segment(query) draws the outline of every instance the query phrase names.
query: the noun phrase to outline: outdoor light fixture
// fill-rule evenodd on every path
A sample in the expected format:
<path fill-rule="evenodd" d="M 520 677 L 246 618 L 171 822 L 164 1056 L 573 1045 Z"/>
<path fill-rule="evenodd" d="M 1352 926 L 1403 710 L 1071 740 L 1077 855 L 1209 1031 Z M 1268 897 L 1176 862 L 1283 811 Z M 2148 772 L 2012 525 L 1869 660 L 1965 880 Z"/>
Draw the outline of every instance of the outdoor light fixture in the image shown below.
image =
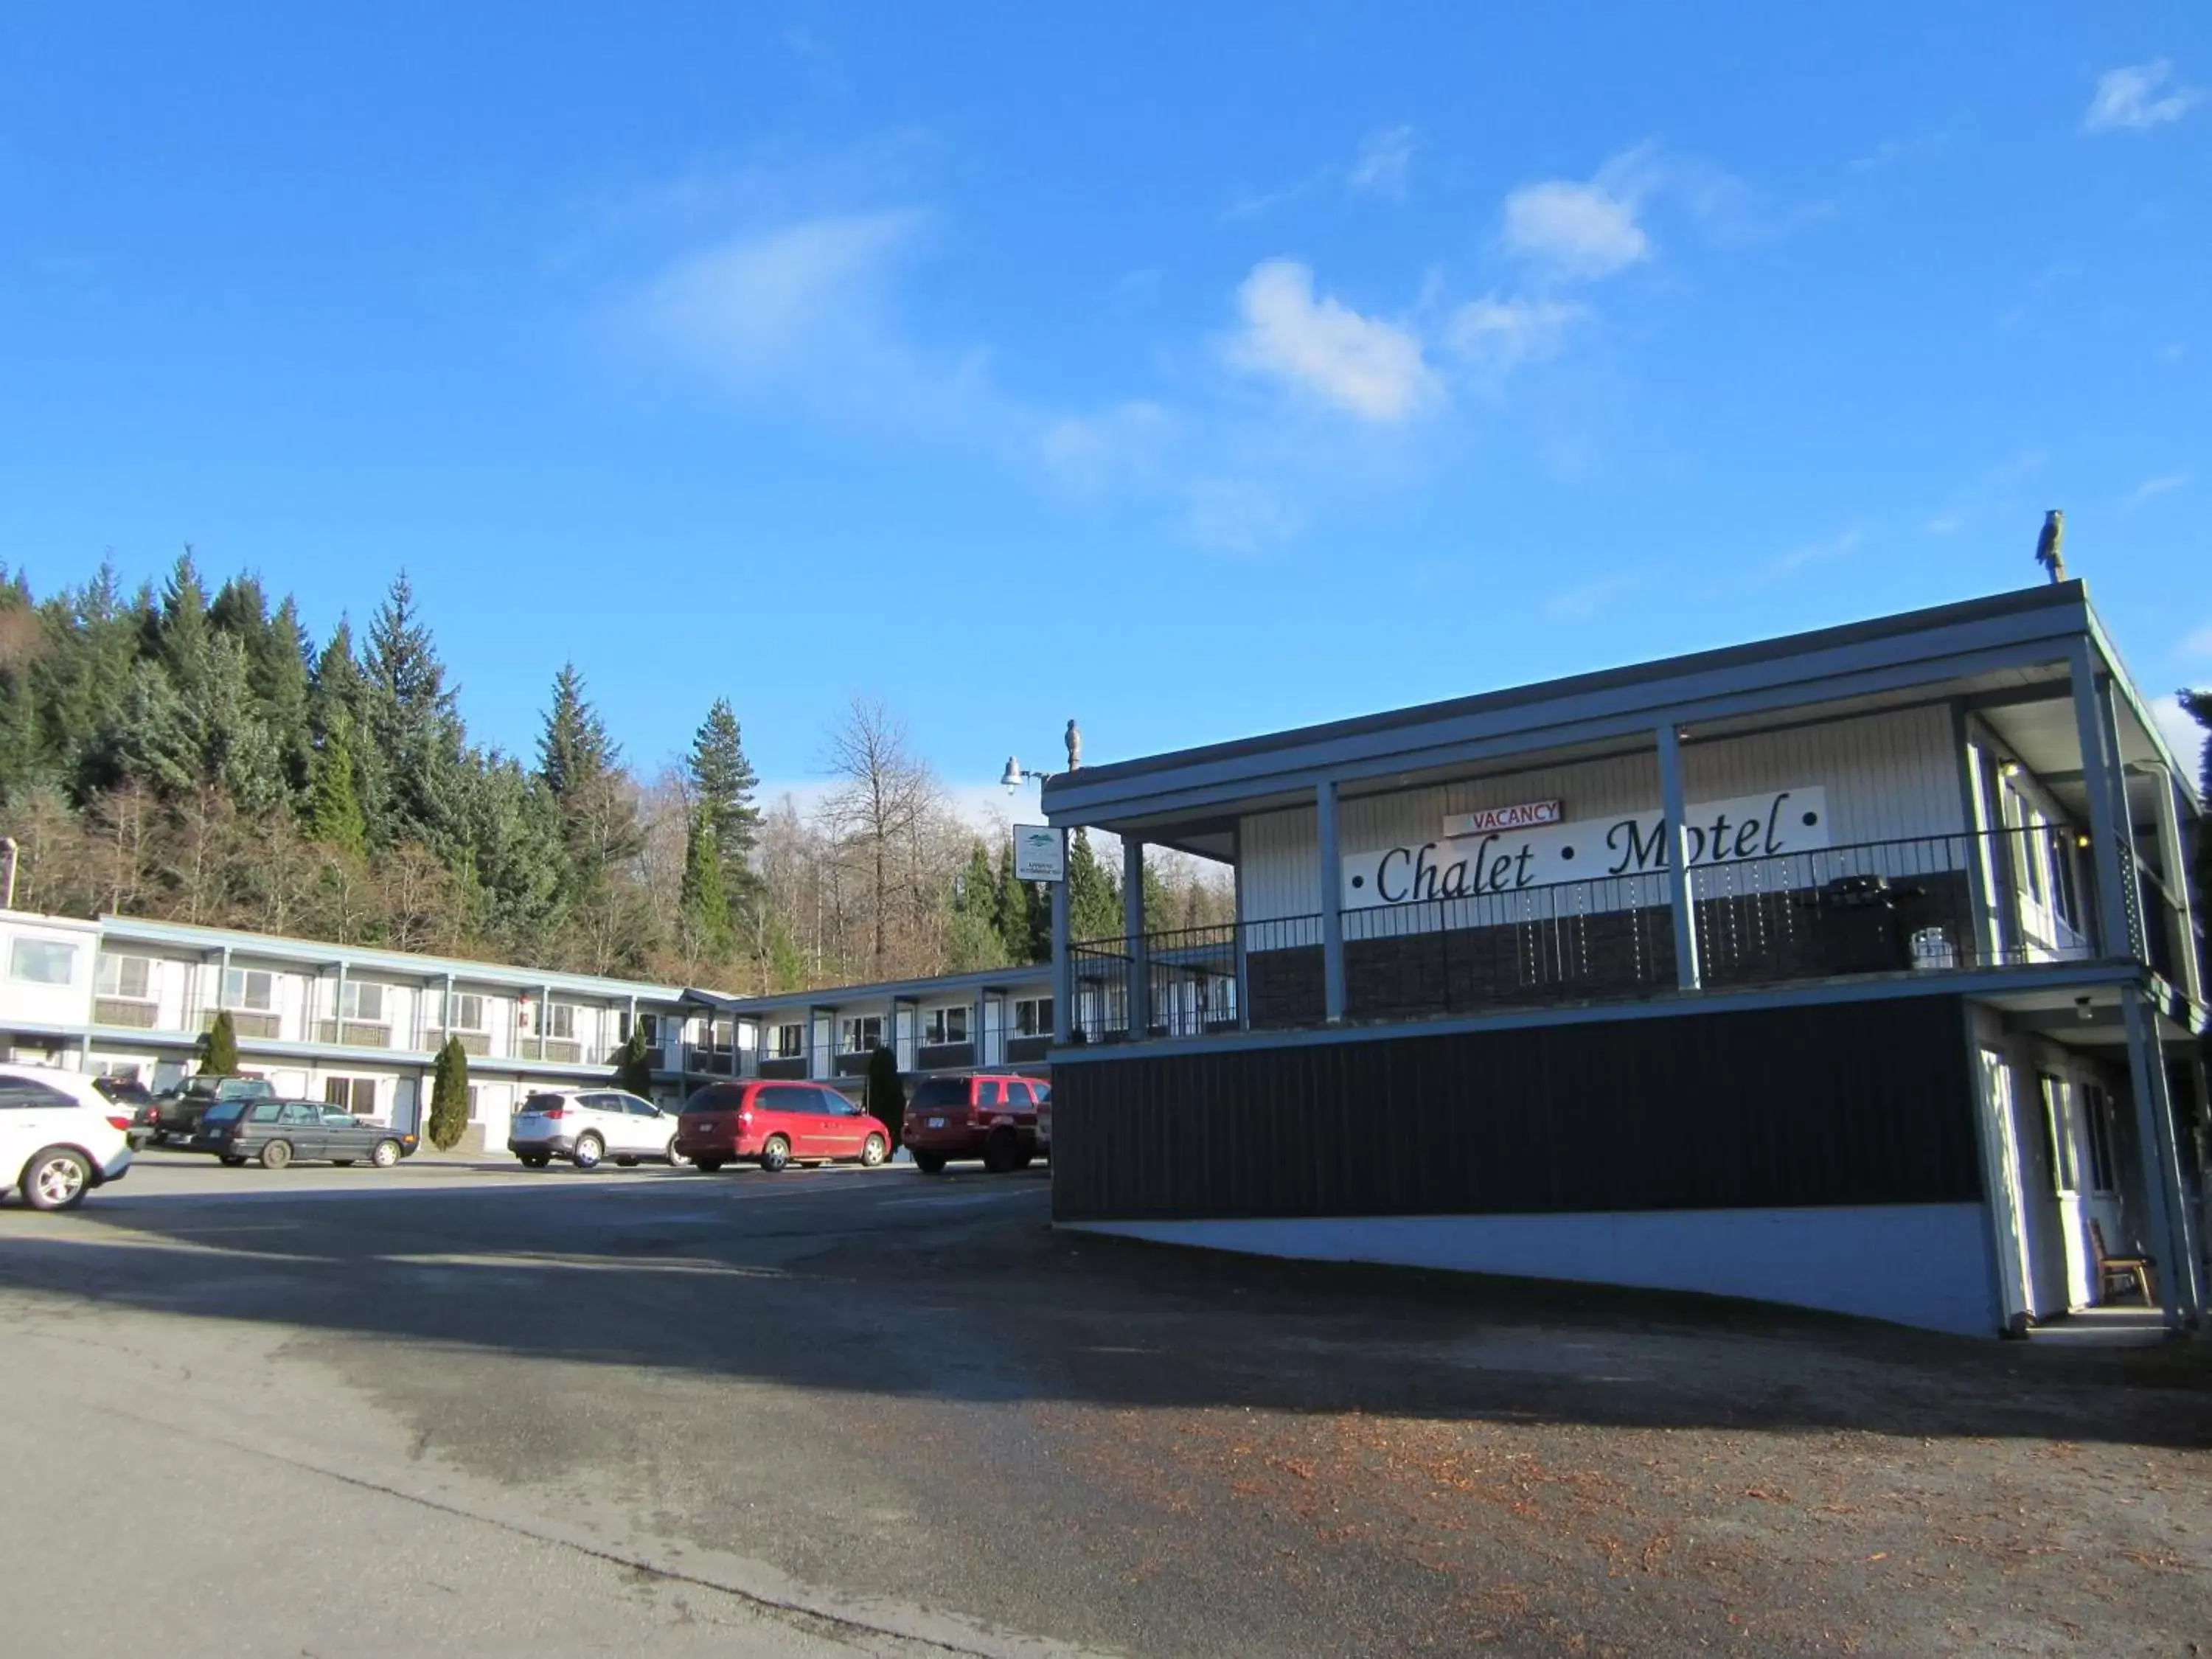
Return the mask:
<path fill-rule="evenodd" d="M 2083 1022 L 2090 1022 L 2094 1017 L 2090 996 L 2081 995 L 2075 998 L 2075 1006 L 2077 1018 Z"/>
<path fill-rule="evenodd" d="M 2075 839 L 2077 848 L 2087 849 L 2091 844 L 2091 836 L 2086 832 L 2077 832 Z"/>
<path fill-rule="evenodd" d="M 1000 782 L 1011 795 L 1018 791 L 1023 780 L 1023 774 L 1016 757 L 1010 754 Z"/>
<path fill-rule="evenodd" d="M 1998 769 L 2000 775 L 2008 778 L 2017 775 L 2021 769 L 2017 760 L 2005 759 L 2001 762 Z"/>

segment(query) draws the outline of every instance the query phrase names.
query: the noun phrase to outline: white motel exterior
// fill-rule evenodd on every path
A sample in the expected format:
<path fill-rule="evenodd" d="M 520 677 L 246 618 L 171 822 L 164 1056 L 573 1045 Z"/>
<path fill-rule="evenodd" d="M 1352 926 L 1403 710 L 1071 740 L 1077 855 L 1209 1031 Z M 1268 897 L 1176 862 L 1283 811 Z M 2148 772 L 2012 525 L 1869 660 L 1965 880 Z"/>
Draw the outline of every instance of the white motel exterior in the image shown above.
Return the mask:
<path fill-rule="evenodd" d="M 666 985 L 522 969 L 489 963 L 112 915 L 92 921 L 0 909 L 0 1050 L 9 1060 L 132 1076 L 158 1090 L 197 1068 L 197 1047 L 219 1009 L 230 1012 L 244 1072 L 269 1078 L 283 1093 L 333 1101 L 379 1121 L 410 1123 L 427 1104 L 428 1072 L 450 1032 L 471 1055 L 471 1115 L 487 1146 L 501 1150 L 514 1106 L 534 1088 L 604 1085 L 634 1025 L 644 1030 L 658 1101 L 671 1104 L 712 1077 L 817 1078 L 855 1089 L 876 1045 L 893 1046 L 903 1072 L 927 1074 L 988 1069 L 1041 1070 L 1053 1022 L 1049 968 L 1032 967 L 747 999 Z"/>
<path fill-rule="evenodd" d="M 1061 1225 L 1249 1250 L 1761 1297 L 1965 1333 L 2020 1332 L 2106 1299 L 2100 1256 L 2154 1256 L 2159 1320 L 2201 1324 L 2207 1297 L 2197 1127 L 2206 1119 L 2204 933 L 2186 875 L 2204 809 L 2077 581 L 1825 630 L 1055 775 L 1042 791 L 1050 824 L 1118 835 L 1133 894 L 1148 842 L 1223 861 L 1237 878 L 1234 925 L 1149 936 L 1133 911 L 1118 939 L 1073 940 L 1055 916 L 1054 1219 Z"/>

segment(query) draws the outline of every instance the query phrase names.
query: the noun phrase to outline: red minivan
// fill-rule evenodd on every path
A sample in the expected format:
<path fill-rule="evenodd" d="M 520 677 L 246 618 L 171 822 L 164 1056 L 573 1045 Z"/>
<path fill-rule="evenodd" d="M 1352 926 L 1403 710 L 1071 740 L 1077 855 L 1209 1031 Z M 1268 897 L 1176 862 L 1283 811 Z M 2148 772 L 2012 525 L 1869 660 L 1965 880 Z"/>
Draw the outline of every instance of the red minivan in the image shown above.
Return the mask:
<path fill-rule="evenodd" d="M 902 1140 L 921 1172 L 938 1174 L 951 1158 L 981 1158 L 992 1173 L 1004 1173 L 1028 1166 L 1038 1152 L 1037 1102 L 1048 1085 L 1012 1074 L 982 1074 L 971 1077 L 926 1079 L 916 1086 L 904 1112 Z"/>
<path fill-rule="evenodd" d="M 834 1089 L 810 1082 L 732 1082 L 712 1083 L 695 1091 L 682 1108 L 672 1146 L 674 1153 L 709 1174 L 732 1162 L 751 1158 L 770 1173 L 795 1162 L 855 1161 L 869 1168 L 882 1164 L 891 1149 L 889 1128 Z"/>

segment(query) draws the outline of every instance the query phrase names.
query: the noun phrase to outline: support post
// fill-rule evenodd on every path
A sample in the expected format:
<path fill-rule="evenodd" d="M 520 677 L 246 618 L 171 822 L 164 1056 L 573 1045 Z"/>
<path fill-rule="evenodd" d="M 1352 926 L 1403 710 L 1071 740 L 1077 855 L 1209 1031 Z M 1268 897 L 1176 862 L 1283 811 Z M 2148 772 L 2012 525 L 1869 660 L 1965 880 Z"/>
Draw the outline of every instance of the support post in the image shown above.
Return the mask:
<path fill-rule="evenodd" d="M 1238 1030 L 1250 1030 L 1246 942 L 1243 908 L 1244 885 L 1243 878 L 1241 825 L 1231 831 L 1232 883 L 1232 937 L 1234 957 L 1235 988 Z"/>
<path fill-rule="evenodd" d="M 1959 942 L 1958 961 L 1961 966 L 1985 967 L 2002 960 L 2003 944 L 1992 898 L 1993 874 L 1990 856 L 1991 843 L 1983 808 L 1980 752 L 1974 742 L 1964 708 L 1954 702 L 1952 711 L 1954 749 L 1959 762 L 1962 818 L 1966 837 L 1963 862 L 1968 875 L 1973 938 Z"/>
<path fill-rule="evenodd" d="M 333 1012 L 333 1042 L 338 1046 L 343 1046 L 343 1028 L 345 1019 L 343 1006 L 348 980 L 348 968 L 344 959 L 339 959 L 337 965 Z"/>
<path fill-rule="evenodd" d="M 1342 913 L 1342 881 L 1339 831 L 1337 785 L 1333 780 L 1322 781 L 1316 787 L 1317 830 L 1323 963 L 1324 1017 L 1328 1024 L 1340 1024 L 1346 1016 L 1346 997 Z"/>
<path fill-rule="evenodd" d="M 2093 859 L 2098 898 L 2098 941 L 2101 955 L 2115 960 L 2130 957 L 2120 842 L 2124 824 L 2115 820 L 2113 777 L 2118 757 L 2108 750 L 2106 736 L 2108 726 L 2102 709 L 2095 666 L 2087 637 L 2076 637 L 2069 650 L 2069 675 L 2089 816 Z"/>
<path fill-rule="evenodd" d="M 2136 1126 L 2152 1251 L 2159 1259 L 2159 1287 L 2168 1330 L 2176 1330 L 2195 1316 L 2202 1302 L 2192 1236 L 2184 1209 L 2186 1200 L 2178 1161 L 2170 1098 L 2155 1015 L 2138 986 L 2128 985 L 2121 988 Z"/>
<path fill-rule="evenodd" d="M 1064 828 L 1059 830 L 1062 878 L 1050 884 L 1054 1004 L 1053 1041 L 1056 1047 L 1068 1042 L 1073 1013 L 1073 975 L 1070 947 L 1069 899 L 1066 875 L 1069 836 Z"/>
<path fill-rule="evenodd" d="M 1679 988 L 1687 991 L 1698 990 L 1701 980 L 1686 830 L 1686 813 L 1678 731 L 1671 719 L 1656 730 L 1665 838 L 1664 854 L 1668 871 Z"/>
<path fill-rule="evenodd" d="M 1133 836 L 1125 836 L 1122 840 L 1124 930 L 1127 952 L 1127 1009 L 1129 1041 L 1143 1041 L 1150 1036 L 1152 1024 L 1150 957 L 1144 907 L 1144 844 Z"/>
<path fill-rule="evenodd" d="M 2179 781 L 2161 766 L 2158 773 L 2157 833 L 2160 864 L 2170 895 L 2176 942 L 2177 968 L 2184 992 L 2191 1002 L 2203 1003 L 2202 964 L 2197 942 L 2187 846 L 2181 831 L 2178 798 Z"/>

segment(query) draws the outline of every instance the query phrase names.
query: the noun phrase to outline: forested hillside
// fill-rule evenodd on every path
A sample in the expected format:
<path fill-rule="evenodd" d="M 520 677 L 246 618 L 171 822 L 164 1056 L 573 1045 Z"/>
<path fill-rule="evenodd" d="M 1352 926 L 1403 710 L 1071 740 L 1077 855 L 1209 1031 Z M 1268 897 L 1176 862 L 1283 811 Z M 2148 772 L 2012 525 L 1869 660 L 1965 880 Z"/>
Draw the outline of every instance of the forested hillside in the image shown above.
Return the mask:
<path fill-rule="evenodd" d="M 160 587 L 125 592 L 107 567 L 81 587 L 38 596 L 22 574 L 0 568 L 0 830 L 21 844 L 18 907 L 82 915 L 115 912 L 551 967 L 755 990 L 986 967 L 1048 955 L 1044 892 L 1011 879 L 1011 842 L 960 819 L 889 708 L 861 699 L 825 718 L 833 789 L 811 816 L 785 799 L 763 811 L 732 702 L 715 700 L 682 763 L 641 774 L 605 726 L 574 663 L 555 665 L 537 752 L 516 757 L 472 741 L 434 641 L 404 574 L 393 582 L 359 639 L 344 621 L 311 638 L 295 601 L 239 574 L 210 594 L 188 550 Z M 1170 866 L 1146 885 L 1152 926 L 1192 926 L 1225 915 L 1225 889 L 1190 866 Z M 1078 938 L 1120 932 L 1118 884 L 1079 839 L 1070 870 Z"/>

